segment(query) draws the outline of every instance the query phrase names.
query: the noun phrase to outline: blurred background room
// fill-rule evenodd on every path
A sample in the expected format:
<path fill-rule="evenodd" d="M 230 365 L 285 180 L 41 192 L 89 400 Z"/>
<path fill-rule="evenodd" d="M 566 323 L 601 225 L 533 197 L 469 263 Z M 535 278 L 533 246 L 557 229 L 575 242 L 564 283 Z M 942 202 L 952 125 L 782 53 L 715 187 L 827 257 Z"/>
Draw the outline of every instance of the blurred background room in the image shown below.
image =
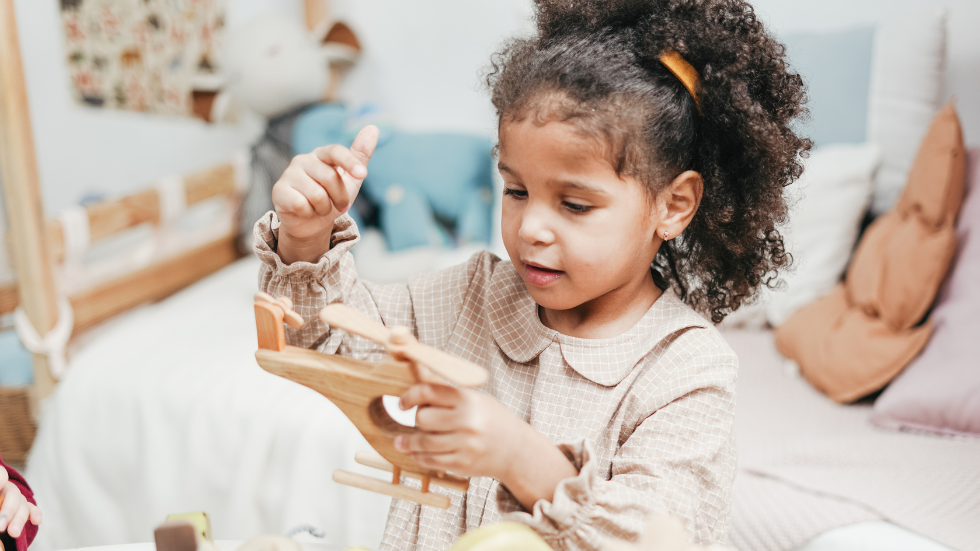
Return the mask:
<path fill-rule="evenodd" d="M 354 210 L 363 238 L 353 251 L 360 278 L 388 284 L 457 264 L 484 248 L 506 257 L 498 231 L 500 186 L 492 154 L 497 124 L 484 82 L 491 55 L 511 36 L 534 32 L 530 0 L 0 0 L 0 202 L 0 457 L 25 470 L 46 519 L 33 546 L 42 551 L 152 541 L 153 531 L 171 512 L 208 511 L 216 539 L 237 540 L 312 524 L 333 544 L 378 546 L 390 498 L 336 484 L 330 478 L 335 467 L 361 471 L 353 455 L 368 445 L 335 406 L 313 391 L 263 372 L 255 363 L 256 336 L 253 306 L 259 263 L 251 252 L 251 224 L 271 207 L 270 189 L 292 156 L 332 142 L 346 145 L 365 123 L 381 127 L 380 146 Z M 785 190 L 793 208 L 784 233 L 795 267 L 772 289 L 731 316 L 720 327 L 740 358 L 737 426 L 740 457 L 729 543 L 740 550 L 980 550 L 980 148 L 980 18 L 977 0 L 751 0 L 809 86 L 810 118 L 799 126 L 815 143 L 801 180 Z"/>

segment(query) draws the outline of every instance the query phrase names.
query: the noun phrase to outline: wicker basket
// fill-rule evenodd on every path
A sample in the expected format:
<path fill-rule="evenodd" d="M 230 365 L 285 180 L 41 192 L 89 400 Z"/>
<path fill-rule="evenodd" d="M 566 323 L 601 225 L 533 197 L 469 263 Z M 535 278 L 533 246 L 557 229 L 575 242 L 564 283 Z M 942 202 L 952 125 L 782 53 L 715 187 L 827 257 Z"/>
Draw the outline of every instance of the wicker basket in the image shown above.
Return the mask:
<path fill-rule="evenodd" d="M 0 387 L 0 455 L 6 463 L 25 463 L 36 432 L 36 425 L 31 407 L 30 388 L 6 388 Z"/>

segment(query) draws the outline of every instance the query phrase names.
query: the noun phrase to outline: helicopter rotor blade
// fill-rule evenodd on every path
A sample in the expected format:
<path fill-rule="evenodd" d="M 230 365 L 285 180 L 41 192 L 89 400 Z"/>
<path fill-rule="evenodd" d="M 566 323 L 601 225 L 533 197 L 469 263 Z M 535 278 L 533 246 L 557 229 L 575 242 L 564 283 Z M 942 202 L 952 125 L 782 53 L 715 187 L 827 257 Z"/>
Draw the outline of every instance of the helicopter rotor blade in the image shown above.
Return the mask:
<path fill-rule="evenodd" d="M 477 387 L 486 382 L 489 374 L 483 369 L 443 351 L 420 343 L 412 337 L 407 343 L 393 343 L 391 330 L 371 320 L 362 314 L 342 304 L 336 303 L 327 306 L 320 311 L 320 319 L 329 326 L 338 328 L 371 340 L 383 346 L 394 355 L 403 355 L 425 366 L 446 380 L 466 387 Z"/>
<path fill-rule="evenodd" d="M 441 377 L 449 381 L 465 387 L 477 387 L 485 383 L 489 377 L 486 370 L 441 350 L 414 341 L 397 347 L 399 352 L 432 370 Z"/>
<path fill-rule="evenodd" d="M 375 322 L 353 309 L 342 304 L 336 303 L 324 307 L 320 312 L 320 319 L 329 326 L 341 329 L 362 337 L 366 338 L 386 347 L 389 346 L 390 330 L 382 325 Z"/>
<path fill-rule="evenodd" d="M 292 309 L 293 303 L 288 297 L 284 297 L 275 298 L 265 292 L 259 291 L 253 296 L 255 300 L 278 306 L 283 312 L 284 318 L 284 322 L 294 329 L 301 329 L 305 322 L 304 319 Z"/>
<path fill-rule="evenodd" d="M 255 292 L 254 299 L 257 301 L 261 301 L 269 303 L 275 304 L 277 300 L 270 295 L 261 291 Z"/>

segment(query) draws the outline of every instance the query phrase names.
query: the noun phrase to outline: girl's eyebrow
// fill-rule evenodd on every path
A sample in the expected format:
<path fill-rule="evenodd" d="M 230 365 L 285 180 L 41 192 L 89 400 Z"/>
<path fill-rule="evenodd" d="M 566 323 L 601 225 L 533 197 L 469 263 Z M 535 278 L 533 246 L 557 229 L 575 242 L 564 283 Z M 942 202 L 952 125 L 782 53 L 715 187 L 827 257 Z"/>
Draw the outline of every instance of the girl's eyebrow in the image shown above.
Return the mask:
<path fill-rule="evenodd" d="M 568 180 L 564 180 L 557 183 L 564 188 L 568 188 L 590 193 L 602 195 L 608 195 L 607 191 L 602 187 L 580 182 Z"/>
<path fill-rule="evenodd" d="M 608 195 L 608 193 L 603 187 L 581 182 L 570 180 L 559 180 L 556 182 L 561 188 L 572 189 L 598 195 Z M 515 177 L 519 177 L 516 172 L 502 162 L 498 162 L 497 169 L 501 172 L 505 172 Z"/>

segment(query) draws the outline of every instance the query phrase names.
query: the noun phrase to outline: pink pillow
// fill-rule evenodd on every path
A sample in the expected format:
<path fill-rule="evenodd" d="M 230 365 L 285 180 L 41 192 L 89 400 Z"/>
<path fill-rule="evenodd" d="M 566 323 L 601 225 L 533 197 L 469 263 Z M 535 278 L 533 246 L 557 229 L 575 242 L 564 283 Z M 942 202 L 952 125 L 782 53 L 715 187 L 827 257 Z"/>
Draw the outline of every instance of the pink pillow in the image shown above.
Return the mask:
<path fill-rule="evenodd" d="M 957 222 L 958 249 L 948 279 L 943 285 L 931 317 L 935 328 L 931 339 L 918 357 L 888 386 L 875 403 L 871 420 L 877 425 L 890 428 L 903 428 L 948 434 L 980 436 L 980 149 L 969 150 L 967 160 L 968 168 L 966 197 Z"/>

